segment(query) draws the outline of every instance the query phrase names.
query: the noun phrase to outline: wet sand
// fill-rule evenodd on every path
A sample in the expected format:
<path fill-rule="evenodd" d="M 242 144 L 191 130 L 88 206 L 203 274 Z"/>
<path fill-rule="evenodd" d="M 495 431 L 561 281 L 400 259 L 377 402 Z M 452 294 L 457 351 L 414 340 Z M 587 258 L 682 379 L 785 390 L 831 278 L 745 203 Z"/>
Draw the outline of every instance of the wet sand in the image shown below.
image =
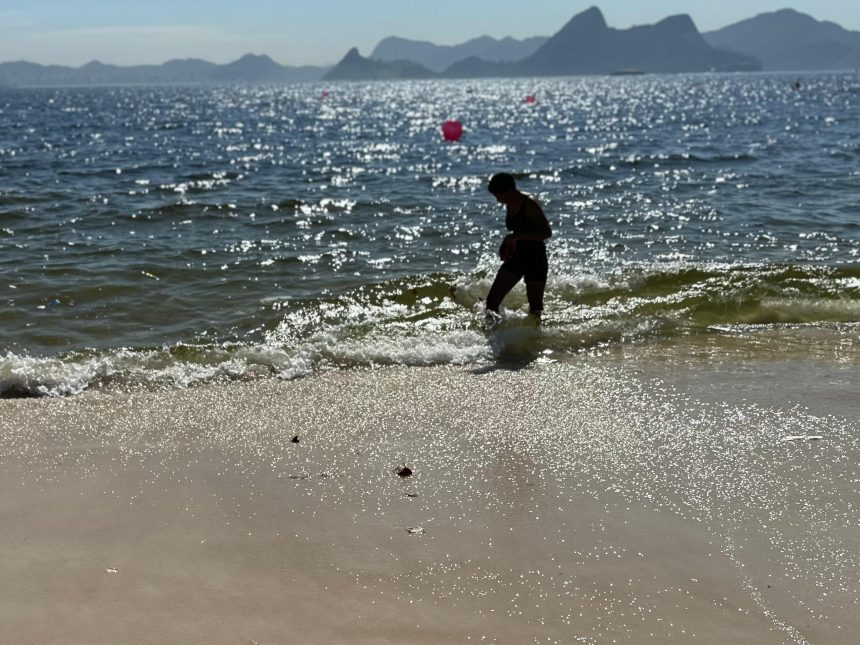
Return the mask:
<path fill-rule="evenodd" d="M 860 519 L 856 505 L 860 435 L 853 400 L 840 407 L 824 388 L 801 388 L 790 359 L 768 373 L 770 384 L 757 399 L 729 363 L 705 371 L 627 354 L 512 369 L 400 368 L 328 373 L 292 382 L 270 381 L 158 393 L 90 393 L 69 399 L 0 401 L 0 641 L 12 643 L 614 643 L 856 643 L 860 629 Z M 393 470 L 405 463 L 414 475 L 402 479 Z"/>

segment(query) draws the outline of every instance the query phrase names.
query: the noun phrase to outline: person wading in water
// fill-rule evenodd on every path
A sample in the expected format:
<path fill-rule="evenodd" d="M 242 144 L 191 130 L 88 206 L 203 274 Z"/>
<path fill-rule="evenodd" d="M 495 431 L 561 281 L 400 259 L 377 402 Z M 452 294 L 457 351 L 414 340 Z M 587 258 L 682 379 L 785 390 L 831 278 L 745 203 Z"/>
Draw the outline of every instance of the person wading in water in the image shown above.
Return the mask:
<path fill-rule="evenodd" d="M 504 298 L 519 281 L 524 277 L 530 313 L 539 318 L 543 309 L 543 299 L 548 272 L 548 260 L 544 241 L 552 236 L 550 225 L 540 205 L 531 197 L 518 190 L 513 176 L 507 173 L 499 173 L 492 176 L 487 189 L 506 207 L 505 227 L 512 232 L 504 238 L 498 253 L 503 263 L 497 273 L 486 300 L 486 305 L 489 317 L 498 318 L 499 308 Z"/>

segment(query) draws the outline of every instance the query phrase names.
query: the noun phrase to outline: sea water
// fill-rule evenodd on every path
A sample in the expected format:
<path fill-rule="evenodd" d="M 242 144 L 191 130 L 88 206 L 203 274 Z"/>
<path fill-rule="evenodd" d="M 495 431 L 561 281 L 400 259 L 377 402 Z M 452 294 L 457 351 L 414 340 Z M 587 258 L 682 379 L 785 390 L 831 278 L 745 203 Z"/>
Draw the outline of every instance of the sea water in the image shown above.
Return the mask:
<path fill-rule="evenodd" d="M 860 75 L 824 74 L 746 74 L 285 85 L 0 89 L 0 393 L 7 395 L 63 395 L 103 386 L 180 387 L 226 379 L 295 378 L 322 370 L 393 364 L 490 366 L 506 360 L 554 360 L 609 348 L 718 337 L 767 337 L 759 352 L 824 351 L 841 360 L 860 362 Z M 482 303 L 499 263 L 496 252 L 504 231 L 504 210 L 485 189 L 489 176 L 498 171 L 513 172 L 521 189 L 539 199 L 553 228 L 545 311 L 540 328 L 529 324 L 522 285 L 507 297 L 504 324 L 489 334 L 483 327 Z M 439 126 L 452 117 L 465 124 L 460 142 L 444 142 Z"/>

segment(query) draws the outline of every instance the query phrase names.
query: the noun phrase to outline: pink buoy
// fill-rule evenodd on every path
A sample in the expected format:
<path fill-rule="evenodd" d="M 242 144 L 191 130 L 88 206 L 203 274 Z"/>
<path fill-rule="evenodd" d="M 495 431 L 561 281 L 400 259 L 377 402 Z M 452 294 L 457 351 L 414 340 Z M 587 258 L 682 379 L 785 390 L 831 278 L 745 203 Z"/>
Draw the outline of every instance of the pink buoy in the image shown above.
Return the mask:
<path fill-rule="evenodd" d="M 447 120 L 442 126 L 442 132 L 445 140 L 450 141 L 457 141 L 461 138 L 463 131 L 462 123 L 456 120 Z"/>
<path fill-rule="evenodd" d="M 322 97 L 325 98 L 329 96 L 329 91 L 327 90 L 323 90 L 321 94 Z"/>
<path fill-rule="evenodd" d="M 537 100 L 535 95 L 527 95 L 525 98 L 525 102 L 528 103 L 536 103 Z"/>

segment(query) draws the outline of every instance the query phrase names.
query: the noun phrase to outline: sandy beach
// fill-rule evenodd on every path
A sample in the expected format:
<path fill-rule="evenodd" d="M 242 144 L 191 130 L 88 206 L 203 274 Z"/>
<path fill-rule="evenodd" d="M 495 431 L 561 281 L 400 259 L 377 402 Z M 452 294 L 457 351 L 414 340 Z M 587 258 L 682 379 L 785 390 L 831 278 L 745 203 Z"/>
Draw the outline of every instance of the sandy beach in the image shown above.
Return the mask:
<path fill-rule="evenodd" d="M 163 392 L 89 393 L 68 399 L 0 400 L 0 642 L 21 644 L 250 643 L 757 643 L 856 644 L 860 630 L 857 398 L 850 395 L 857 365 L 787 359 L 777 363 L 663 361 L 632 349 L 622 354 L 495 368 L 388 368 L 329 372 L 290 382 L 273 380 Z M 401 464 L 412 469 L 410 478 L 395 474 Z"/>

